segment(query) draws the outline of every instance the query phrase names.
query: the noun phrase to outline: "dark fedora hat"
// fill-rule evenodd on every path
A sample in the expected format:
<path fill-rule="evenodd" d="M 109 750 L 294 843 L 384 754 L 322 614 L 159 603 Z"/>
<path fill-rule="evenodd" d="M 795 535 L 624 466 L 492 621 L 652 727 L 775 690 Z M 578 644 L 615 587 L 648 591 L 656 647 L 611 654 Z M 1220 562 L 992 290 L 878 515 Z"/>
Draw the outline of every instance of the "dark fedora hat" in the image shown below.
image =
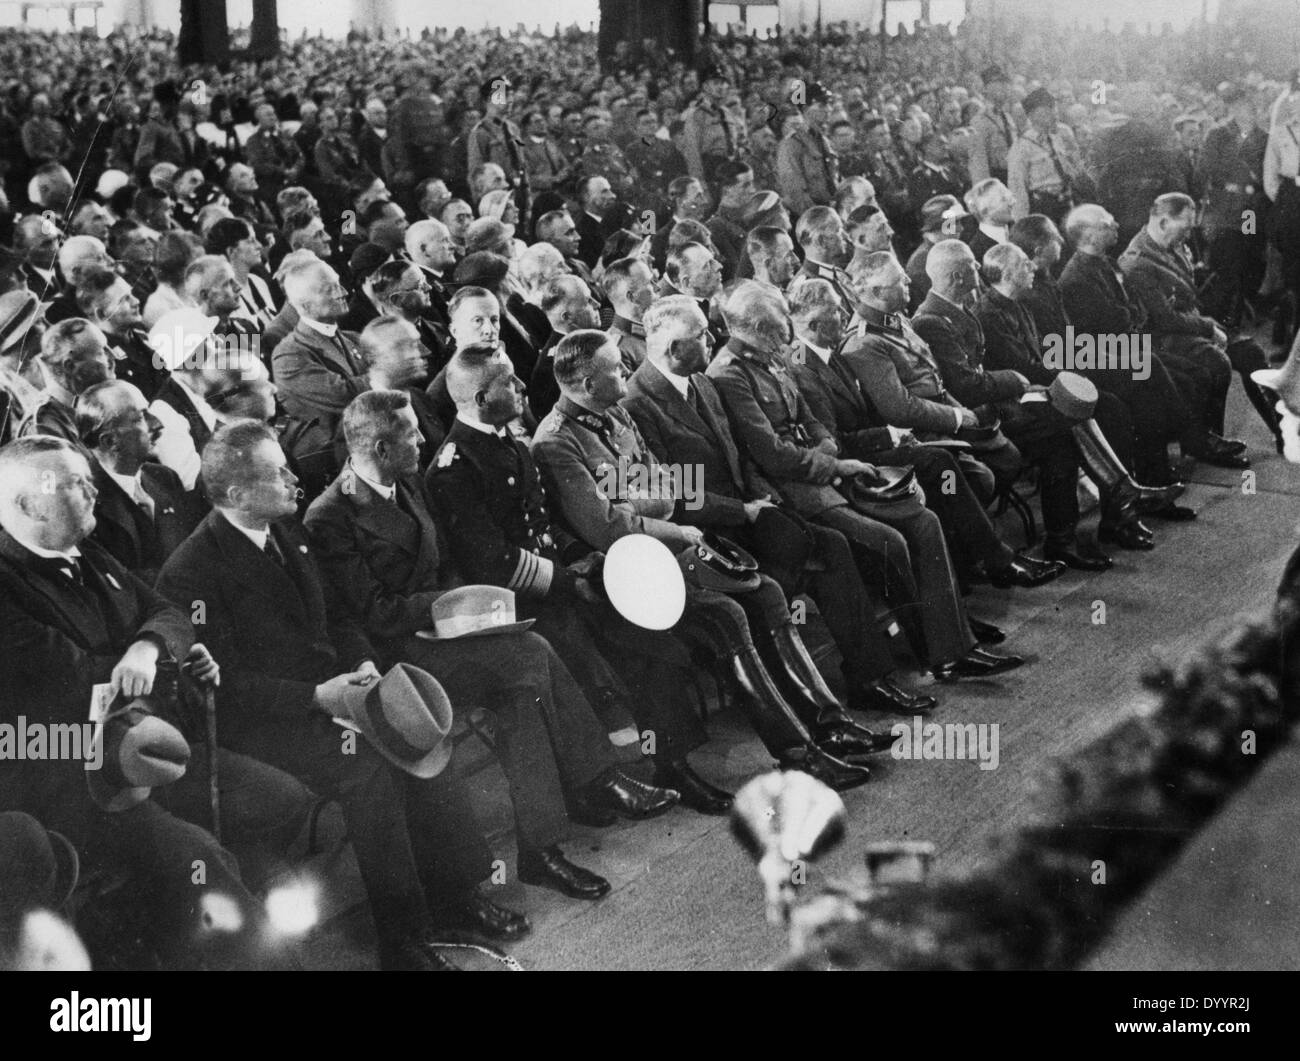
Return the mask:
<path fill-rule="evenodd" d="M 66 902 L 75 887 L 79 873 L 78 857 L 71 843 L 59 833 L 45 829 L 36 819 L 22 812 L 0 812 L 0 921 L 21 915 L 34 908 L 58 909 Z"/>
<path fill-rule="evenodd" d="M 410 664 L 398 663 L 381 678 L 366 685 L 348 685 L 330 695 L 322 705 L 335 718 L 352 725 L 363 734 L 374 749 L 400 769 L 422 779 L 437 777 L 451 761 L 452 749 L 448 739 L 453 723 L 452 704 L 443 688 L 430 674 Z"/>
<path fill-rule="evenodd" d="M 91 759 L 100 763 L 96 770 L 87 764 L 87 781 L 92 799 L 101 809 L 112 812 L 124 811 L 145 801 L 153 789 L 176 781 L 185 774 L 190 757 L 190 747 L 181 732 L 170 723 L 152 713 L 153 701 L 145 697 L 130 700 L 118 707 L 111 706 L 102 723 L 96 727 Z"/>
<path fill-rule="evenodd" d="M 706 532 L 700 544 L 679 554 L 678 561 L 687 580 L 700 588 L 711 589 L 726 593 L 747 592 L 761 585 L 757 560 L 735 543 L 712 532 Z"/>

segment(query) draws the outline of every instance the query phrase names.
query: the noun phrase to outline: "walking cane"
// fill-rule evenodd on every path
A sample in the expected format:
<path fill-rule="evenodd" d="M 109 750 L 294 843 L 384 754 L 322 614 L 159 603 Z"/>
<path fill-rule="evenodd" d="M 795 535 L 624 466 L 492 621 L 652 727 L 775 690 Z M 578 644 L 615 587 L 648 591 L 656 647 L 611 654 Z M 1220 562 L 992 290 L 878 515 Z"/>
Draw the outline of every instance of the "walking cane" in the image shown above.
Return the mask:
<path fill-rule="evenodd" d="M 209 774 L 209 791 L 212 825 L 211 831 L 219 844 L 222 840 L 221 829 L 216 716 L 215 691 L 210 683 L 205 682 L 201 684 L 205 715 L 205 726 Z"/>

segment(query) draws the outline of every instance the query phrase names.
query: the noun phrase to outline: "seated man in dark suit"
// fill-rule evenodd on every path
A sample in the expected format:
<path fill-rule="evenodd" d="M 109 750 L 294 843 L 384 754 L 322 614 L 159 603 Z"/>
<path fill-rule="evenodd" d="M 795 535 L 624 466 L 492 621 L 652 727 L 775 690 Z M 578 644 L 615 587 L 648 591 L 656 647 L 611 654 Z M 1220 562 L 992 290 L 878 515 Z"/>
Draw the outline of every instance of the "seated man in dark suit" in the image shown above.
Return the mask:
<path fill-rule="evenodd" d="M 476 887 L 490 872 L 491 855 L 460 784 L 448 771 L 428 781 L 406 774 L 362 741 L 342 755 L 345 738 L 326 708 L 347 685 L 367 685 L 379 676 L 370 643 L 353 621 L 326 613 L 321 575 L 294 514 L 298 503 L 296 481 L 270 427 L 248 419 L 219 428 L 203 452 L 202 478 L 215 510 L 167 561 L 159 577 L 158 590 L 191 614 L 202 615 L 211 650 L 224 671 L 219 697 L 222 746 L 257 756 L 303 779 L 313 790 L 340 802 L 376 923 L 382 967 L 424 970 L 446 968 L 446 962 L 427 945 L 439 928 L 467 928 L 503 939 L 517 939 L 531 928 L 526 918 L 491 902 Z"/>
<path fill-rule="evenodd" d="M 430 286 L 423 271 L 405 260 L 396 259 L 380 266 L 372 275 L 368 283 L 375 310 L 366 323 L 380 315 L 395 316 L 407 321 L 417 330 L 420 341 L 426 349 L 427 374 L 432 375 L 441 369 L 451 355 L 450 331 L 431 315 Z"/>
<path fill-rule="evenodd" d="M 1109 560 L 1080 551 L 1076 538 L 1080 514 L 1077 492 L 1078 462 L 1068 422 L 1052 413 L 1048 402 L 1020 403 L 1019 399 L 1031 390 L 1030 381 L 1021 373 L 1012 369 L 986 370 L 984 366 L 985 349 L 982 328 L 970 309 L 978 282 L 978 266 L 969 246 L 958 240 L 943 240 L 932 248 L 926 264 L 932 287 L 912 323 L 918 336 L 929 346 L 948 392 L 962 405 L 978 414 L 983 425 L 1001 419 L 1006 441 L 995 449 L 981 450 L 979 459 L 993 470 L 1000 483 L 1015 482 L 1024 460 L 1039 465 L 1043 518 L 1046 532 L 1045 556 L 1082 569 L 1102 570 L 1110 566 Z"/>
<path fill-rule="evenodd" d="M 539 304 L 550 322 L 552 330 L 549 340 L 540 352 L 529 380 L 528 391 L 528 405 L 534 417 L 539 421 L 548 414 L 560 397 L 560 388 L 555 377 L 553 361 L 555 349 L 565 335 L 577 330 L 600 327 L 599 307 L 588 286 L 580 277 L 566 275 L 557 277 L 548 282 L 540 295 Z"/>
<path fill-rule="evenodd" d="M 367 368 L 367 380 L 372 390 L 400 390 L 408 395 L 422 435 L 419 456 L 419 470 L 422 474 L 445 437 L 446 429 L 439 416 L 434 401 L 421 386 L 427 379 L 429 351 L 422 341 L 415 325 L 399 316 L 382 316 L 369 323 L 359 338 L 359 349 Z"/>
<path fill-rule="evenodd" d="M 549 640 L 613 732 L 627 712 L 635 719 L 635 732 L 655 734 L 652 757 L 658 783 L 680 792 L 684 804 L 703 813 L 727 813 L 731 796 L 709 785 L 692 770 L 685 756 L 705 739 L 688 701 L 684 682 L 692 661 L 671 634 L 634 628 L 603 600 L 595 583 L 602 557 L 552 523 L 538 470 L 524 441 L 505 430 L 523 406 L 523 389 L 502 352 L 480 345 L 459 352 L 448 367 L 450 385 L 458 403 L 458 413 L 445 445 L 427 473 L 427 483 L 436 502 L 435 513 L 447 535 L 458 570 L 470 580 L 507 587 L 516 593 L 519 616 L 537 619 L 537 631 Z"/>
<path fill-rule="evenodd" d="M 577 898 L 598 899 L 609 891 L 608 881 L 567 861 L 558 845 L 566 832 L 564 789 L 579 803 L 641 819 L 668 810 L 676 801 L 668 791 L 653 789 L 620 773 L 611 746 L 575 680 L 543 637 L 532 631 L 510 631 L 487 637 L 429 641 L 415 635 L 432 628 L 431 605 L 447 588 L 440 577 L 437 535 L 417 472 L 420 431 L 406 391 L 372 390 L 353 400 L 342 420 L 350 457 L 340 476 L 310 508 L 304 521 L 324 577 L 327 614 L 336 622 L 352 622 L 374 648 L 370 655 L 386 667 L 404 659 L 427 670 L 442 683 L 457 710 L 489 709 L 499 721 L 498 751 L 514 797 L 521 881 L 550 887 Z"/>
<path fill-rule="evenodd" d="M 222 751 L 218 761 L 223 833 L 228 850 L 204 828 L 211 823 L 206 751 L 175 711 L 165 674 L 179 665 L 200 681 L 216 682 L 220 673 L 208 652 L 195 642 L 189 614 L 150 589 L 86 536 L 95 526 L 93 474 L 85 459 L 64 439 L 37 437 L 16 440 L 0 450 L 0 622 L 7 644 L 0 656 L 0 721 L 83 728 L 95 685 L 108 685 L 117 705 L 151 695 L 163 719 L 182 725 L 192 746 L 186 775 L 123 810 L 107 811 L 93 799 L 87 782 L 94 754 L 83 748 L 85 761 L 25 759 L 0 769 L 0 810 L 22 810 L 70 838 L 86 865 L 129 873 L 141 909 L 148 910 L 147 941 L 169 968 L 233 968 L 283 963 L 283 956 L 263 950 L 269 937 L 266 914 L 241 878 L 235 856 L 242 852 L 247 865 L 289 847 L 306 821 L 310 796 L 296 780 L 262 763 Z M 233 903 L 240 927 L 228 935 L 203 927 L 210 899 Z M 205 874 L 198 888 L 194 870 L 202 864 Z"/>
<path fill-rule="evenodd" d="M 1129 473 L 1135 448 L 1133 422 L 1125 405 L 1110 392 L 1100 389 L 1092 418 L 1070 425 L 1081 466 L 1099 488 L 1102 505 L 1099 535 L 1103 540 L 1118 538 L 1139 530 L 1138 513 L 1166 514 L 1182 487 L 1153 488 L 1137 484 Z M 1021 373 L 1036 386 L 1049 387 L 1058 376 L 1058 370 L 1046 366 L 1039 334 L 1025 299 L 1034 284 L 1034 265 L 1022 249 L 1010 242 L 990 249 L 985 258 L 983 273 L 986 285 L 973 310 L 985 336 L 986 362 L 990 369 L 1012 369 Z"/>
<path fill-rule="evenodd" d="M 196 494 L 185 491 L 175 472 L 151 460 L 154 445 L 162 424 L 149 412 L 144 397 L 134 385 L 113 379 L 85 391 L 77 400 L 76 417 L 83 442 L 93 453 L 91 464 L 98 496 L 95 505 L 96 527 L 91 536 L 125 567 L 151 586 L 163 562 L 200 522 L 206 506 Z"/>
<path fill-rule="evenodd" d="M 1056 285 L 1062 311 L 1078 335 L 1129 336 L 1146 340 L 1145 311 L 1129 296 L 1120 267 L 1110 255 L 1118 236 L 1118 226 L 1112 214 L 1097 204 L 1085 204 L 1072 210 L 1065 219 L 1066 233 L 1075 248 Z M 1135 470 L 1141 480 L 1158 486 L 1173 482 L 1167 451 L 1169 439 L 1190 447 L 1203 437 L 1204 428 L 1194 426 L 1190 406 L 1174 376 L 1158 353 L 1152 353 L 1147 379 L 1139 379 L 1119 365 L 1076 370 L 1123 401 L 1131 413 L 1139 437 L 1151 440 L 1135 452 Z M 1025 229 L 1027 218 L 1012 228 L 1013 238 Z"/>
<path fill-rule="evenodd" d="M 348 296 L 334 269 L 320 261 L 300 265 L 286 274 L 284 282 L 287 301 L 297 309 L 300 318 L 294 330 L 276 347 L 272 360 L 272 375 L 287 413 L 302 421 L 317 420 L 319 440 L 325 444 L 334 440 L 343 408 L 366 387 L 365 369 L 356 347 L 357 335 L 340 331 L 337 322 L 346 314 Z"/>
<path fill-rule="evenodd" d="M 858 575 L 848 543 L 840 532 L 805 521 L 787 506 L 750 460 L 741 457 L 713 382 L 703 373 L 708 361 L 707 322 L 694 299 L 676 296 L 661 299 L 646 312 L 646 360 L 631 378 L 623 405 L 631 414 L 656 457 L 670 466 L 701 468 L 704 478 L 698 498 L 678 501 L 672 516 L 673 521 L 719 532 L 751 552 L 791 600 L 805 588 L 817 604 L 842 657 L 850 708 L 911 714 L 934 707 L 934 697 L 909 694 L 891 680 L 892 652 L 876 621 L 877 606 Z M 825 695 L 812 668 L 813 692 Z M 786 655 L 798 655 L 798 645 L 785 644 Z M 772 667 L 777 674 L 788 668 Z"/>
<path fill-rule="evenodd" d="M 1173 380 L 1155 355 L 1149 337 L 1144 338 L 1136 328 L 1127 332 L 1091 331 L 1075 325 L 1063 299 L 1061 286 L 1056 278 L 1065 241 L 1053 221 L 1045 215 L 1032 214 L 1018 220 L 1011 228 L 1011 243 L 1027 255 L 1032 269 L 1032 285 L 1016 297 L 1036 331 L 1035 352 L 1047 364 L 1078 373 L 1093 382 L 1101 395 L 1094 417 L 1112 439 L 1106 418 L 1114 418 L 1121 432 L 1130 430 L 1118 419 L 1125 416 L 1131 423 L 1131 466 L 1135 479 L 1157 486 L 1171 485 L 1173 476 L 1168 459 L 1168 443 L 1179 439 L 1186 427 L 1186 415 Z M 1096 363 L 1074 353 L 1080 346 L 1079 335 L 1091 335 L 1098 345 Z M 1162 514 L 1174 518 L 1171 501 Z M 1104 289 L 1095 294 L 1104 302 L 1109 298 Z"/>
<path fill-rule="evenodd" d="M 114 368 L 105 337 L 101 330 L 84 318 L 70 318 L 55 325 L 43 334 L 36 364 L 45 390 L 45 401 L 27 413 L 19 430 L 20 434 L 39 434 L 63 438 L 88 457 L 90 452 L 82 445 L 76 423 L 74 409 L 77 396 L 91 387 L 114 377 Z"/>
<path fill-rule="evenodd" d="M 791 298 L 791 313 L 799 345 L 791 356 L 791 371 L 814 418 L 834 432 L 843 454 L 874 465 L 912 466 L 925 493 L 927 506 L 938 516 L 956 563 L 960 556 L 968 572 L 981 567 L 983 575 L 998 585 L 1037 586 L 1058 576 L 1061 566 L 1018 556 L 1001 539 L 952 454 L 945 448 L 921 445 L 884 421 L 866 398 L 841 350 L 855 346 L 860 340 L 854 331 L 845 338 L 838 295 L 826 280 L 806 280 Z M 1001 640 L 1000 632 L 971 618 L 970 623 L 978 638 L 995 644 Z M 864 267 L 869 273 L 887 261 L 897 262 L 887 250 L 866 258 Z"/>

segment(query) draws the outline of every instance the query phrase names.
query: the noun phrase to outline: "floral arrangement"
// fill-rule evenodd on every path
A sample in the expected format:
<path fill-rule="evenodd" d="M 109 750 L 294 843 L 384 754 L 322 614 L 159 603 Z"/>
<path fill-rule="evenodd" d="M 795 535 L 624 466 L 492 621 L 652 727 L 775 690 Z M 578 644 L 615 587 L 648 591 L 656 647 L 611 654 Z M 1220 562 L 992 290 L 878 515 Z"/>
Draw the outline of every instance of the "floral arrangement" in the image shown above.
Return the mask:
<path fill-rule="evenodd" d="M 1294 640 L 1300 630 L 1300 593 L 1284 592 L 1270 618 L 1243 624 L 1182 665 L 1152 673 L 1144 683 L 1161 695 L 1153 713 L 1124 721 L 1093 744 L 1060 763 L 1049 783 L 1052 825 L 1024 828 L 998 844 L 989 865 L 964 878 L 905 884 L 812 903 L 785 968 L 975 970 L 1075 968 L 1097 944 L 1119 911 L 1159 874 L 1186 842 L 1287 738 L 1300 704 Z M 1096 879 L 1101 864 L 1105 886 Z"/>

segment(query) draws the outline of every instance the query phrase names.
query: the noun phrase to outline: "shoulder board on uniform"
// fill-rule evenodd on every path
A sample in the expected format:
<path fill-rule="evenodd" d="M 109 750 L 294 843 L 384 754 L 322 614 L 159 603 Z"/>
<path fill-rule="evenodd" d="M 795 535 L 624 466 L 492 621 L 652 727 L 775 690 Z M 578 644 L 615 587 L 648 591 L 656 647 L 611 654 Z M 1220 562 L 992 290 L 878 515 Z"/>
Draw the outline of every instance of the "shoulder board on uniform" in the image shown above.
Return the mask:
<path fill-rule="evenodd" d="M 444 468 L 448 467 L 458 456 L 455 442 L 447 442 L 439 451 L 435 462 L 437 467 Z"/>

